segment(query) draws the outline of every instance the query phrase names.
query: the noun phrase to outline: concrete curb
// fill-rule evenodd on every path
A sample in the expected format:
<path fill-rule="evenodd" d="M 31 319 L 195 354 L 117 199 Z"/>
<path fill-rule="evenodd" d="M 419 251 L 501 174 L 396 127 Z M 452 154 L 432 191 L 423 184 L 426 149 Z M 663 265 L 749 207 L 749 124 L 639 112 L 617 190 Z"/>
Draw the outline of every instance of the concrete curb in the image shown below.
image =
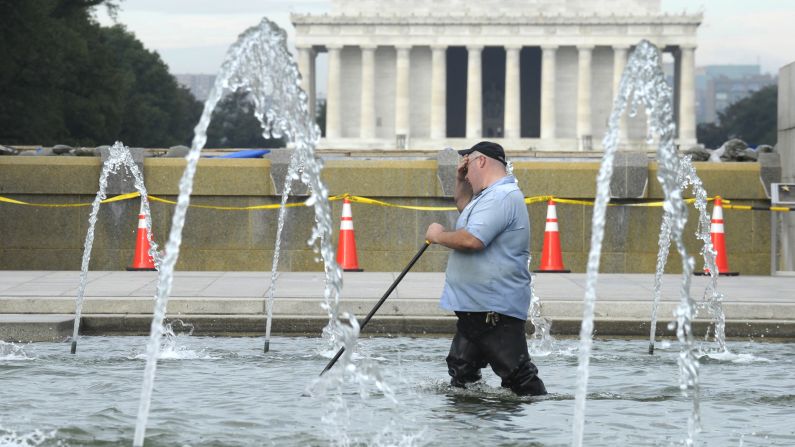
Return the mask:
<path fill-rule="evenodd" d="M 168 304 L 169 315 L 264 315 L 265 298 L 251 297 L 171 297 Z M 0 301 L 0 314 L 73 314 L 76 300 L 72 297 L 3 297 Z M 727 320 L 761 320 L 765 319 L 786 320 L 795 320 L 795 303 L 726 302 L 723 307 Z M 152 297 L 88 297 L 84 299 L 83 314 L 115 314 L 144 315 L 151 314 L 153 303 Z M 450 313 L 439 308 L 439 298 L 397 298 L 391 297 L 378 312 L 379 316 L 406 317 L 427 317 L 436 318 L 449 317 Z M 650 318 L 652 304 L 647 301 L 597 301 L 595 311 L 596 318 L 642 320 Z M 274 315 L 279 317 L 292 315 L 310 317 L 322 317 L 326 313 L 321 309 L 319 299 L 315 297 L 289 297 L 275 299 Z M 549 318 L 577 318 L 582 316 L 582 301 L 564 300 L 542 301 L 542 315 Z M 340 312 L 350 312 L 359 317 L 367 314 L 378 300 L 374 298 L 346 298 L 340 305 Z M 666 301 L 660 303 L 657 314 L 662 318 L 670 318 L 679 303 Z"/>
<path fill-rule="evenodd" d="M 172 323 L 179 321 L 175 326 L 177 331 L 188 332 L 191 327 L 193 335 L 214 336 L 264 336 L 266 318 L 261 315 L 171 315 L 165 321 Z M 450 335 L 455 332 L 456 317 L 401 317 L 375 316 L 362 333 L 383 336 Z M 146 315 L 85 315 L 81 325 L 81 335 L 149 335 L 151 317 Z M 734 320 L 726 323 L 726 336 L 739 338 L 795 338 L 795 321 L 783 320 Z M 594 322 L 594 337 L 624 336 L 645 338 L 649 336 L 650 320 L 597 318 Z M 291 316 L 274 317 L 272 330 L 274 334 L 318 336 L 329 321 L 326 317 Z M 555 336 L 580 336 L 581 319 L 552 319 L 551 333 Z M 708 328 L 712 331 L 710 321 L 697 320 L 693 326 L 696 337 L 704 337 Z M 667 320 L 657 322 L 657 335 L 661 337 L 676 337 L 675 330 L 669 330 Z M 532 335 L 534 328 L 528 321 L 527 333 Z"/>
<path fill-rule="evenodd" d="M 71 336 L 73 331 L 74 319 L 73 315 L 32 315 L 28 314 L 22 315 L 17 314 L 13 315 L 0 315 L 0 341 L 13 342 L 28 342 L 61 341 L 65 340 Z"/>

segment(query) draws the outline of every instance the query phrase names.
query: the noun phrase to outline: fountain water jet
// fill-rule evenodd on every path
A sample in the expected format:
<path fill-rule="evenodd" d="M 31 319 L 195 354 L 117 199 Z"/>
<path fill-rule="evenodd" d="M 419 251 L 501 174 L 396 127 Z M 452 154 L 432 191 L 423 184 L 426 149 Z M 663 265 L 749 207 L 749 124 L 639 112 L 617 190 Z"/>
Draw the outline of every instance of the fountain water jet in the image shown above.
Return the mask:
<path fill-rule="evenodd" d="M 147 361 L 134 440 L 134 446 L 142 446 L 149 409 L 166 307 L 172 284 L 174 266 L 178 257 L 185 215 L 190 199 L 194 174 L 201 150 L 206 142 L 206 131 L 215 107 L 224 94 L 242 89 L 249 92 L 255 107 L 255 115 L 262 125 L 264 136 L 284 137 L 295 144 L 286 184 L 297 178 L 310 187 L 310 195 L 305 204 L 314 207 L 315 221 L 309 243 L 321 256 L 325 265 L 326 282 L 324 292 L 324 306 L 329 313 L 330 321 L 323 333 L 338 333 L 337 313 L 342 281 L 341 271 L 335 261 L 331 240 L 332 223 L 327 190 L 320 180 L 321 165 L 314 155 L 314 147 L 321 134 L 309 112 L 306 95 L 300 87 L 300 74 L 286 47 L 286 33 L 265 17 L 259 25 L 244 31 L 230 48 L 205 105 L 203 113 L 195 129 L 195 135 L 191 149 L 186 157 L 187 165 L 180 182 L 180 192 L 158 285 L 155 308 L 147 351 Z M 275 287 L 272 283 L 269 295 L 269 319 Z M 281 196 L 283 205 L 289 192 L 289 185 Z M 279 239 L 284 216 L 283 207 L 280 216 Z M 274 276 L 278 260 L 274 259 Z"/>
<path fill-rule="evenodd" d="M 682 156 L 680 163 L 680 168 L 677 174 L 677 183 L 681 185 L 683 189 L 690 185 L 695 197 L 694 204 L 699 213 L 698 227 L 695 234 L 703 244 L 701 251 L 705 267 L 709 272 L 710 280 L 704 292 L 702 300 L 697 306 L 697 311 L 703 309 L 710 315 L 715 327 L 714 332 L 719 352 L 727 352 L 725 340 L 725 316 L 722 306 L 723 295 L 717 288 L 718 271 L 716 263 L 716 252 L 712 244 L 710 233 L 710 218 L 707 212 L 707 194 L 689 156 Z M 672 216 L 665 210 L 658 244 L 659 248 L 654 285 L 654 295 L 651 318 L 649 353 L 653 355 L 656 332 L 657 312 L 661 296 L 662 278 L 670 244 Z M 708 330 L 705 339 L 710 335 Z"/>
<path fill-rule="evenodd" d="M 688 169 L 689 161 L 678 156 L 674 143 L 675 128 L 671 90 L 665 80 L 659 50 L 650 42 L 643 40 L 637 45 L 630 58 L 621 79 L 603 142 L 604 154 L 597 180 L 597 191 L 593 213 L 591 246 L 589 255 L 579 358 L 573 427 L 573 446 L 580 447 L 583 443 L 585 407 L 593 329 L 593 319 L 596 296 L 595 292 L 604 232 L 606 208 L 609 201 L 609 183 L 612 176 L 613 161 L 619 138 L 620 118 L 629 103 L 632 116 L 640 105 L 647 111 L 648 141 L 653 141 L 656 135 L 659 139 L 657 154 L 658 165 L 657 177 L 665 193 L 664 213 L 657 266 L 664 265 L 669 243 L 672 238 L 682 261 L 682 285 L 680 289 L 680 303 L 676 309 L 677 336 L 682 346 L 678 362 L 680 374 L 680 389 L 685 396 L 692 394 L 692 408 L 689 416 L 687 445 L 693 445 L 696 433 L 700 428 L 698 362 L 691 325 L 696 313 L 696 304 L 690 295 L 690 281 L 695 263 L 684 247 L 683 233 L 688 211 L 681 182 L 684 175 L 695 185 L 700 185 L 694 170 Z"/>
<path fill-rule="evenodd" d="M 535 282 L 535 275 L 532 275 L 531 288 L 531 297 L 530 310 L 528 316 L 534 328 L 534 331 L 531 337 L 530 344 L 530 350 L 533 355 L 548 355 L 553 351 L 555 339 L 551 336 L 551 324 L 550 320 L 541 314 L 541 303 L 540 299 L 535 293 L 534 280 Z"/>
<path fill-rule="evenodd" d="M 134 177 L 134 186 L 140 195 L 142 212 L 145 216 L 146 233 L 150 247 L 149 253 L 158 269 L 160 262 L 160 257 L 157 244 L 152 240 L 150 207 L 149 206 L 148 197 L 142 174 L 135 163 L 128 147 L 117 141 L 109 149 L 109 156 L 103 165 L 99 179 L 99 189 L 92 204 L 92 208 L 89 219 L 89 225 L 84 245 L 84 249 L 81 266 L 80 282 L 76 299 L 76 306 L 71 347 L 71 354 L 76 353 L 83 304 L 89 265 L 94 238 L 94 232 L 101 202 L 107 198 L 106 193 L 107 184 L 109 175 L 118 173 L 122 167 Z"/>
<path fill-rule="evenodd" d="M 349 432 L 350 426 L 357 421 L 351 420 L 350 409 L 346 401 L 344 384 L 350 383 L 356 386 L 357 393 L 361 399 L 366 399 L 373 389 L 393 404 L 398 403 L 393 390 L 384 380 L 376 364 L 365 361 L 358 365 L 353 362 L 354 353 L 360 330 L 360 325 L 357 319 L 351 314 L 343 313 L 339 319 L 337 339 L 343 346 L 339 354 L 340 364 L 337 368 L 332 368 L 316 378 L 307 386 L 305 393 L 317 399 L 322 399 L 325 404 L 325 412 L 321 420 L 326 429 L 328 437 L 332 440 L 331 445 L 340 446 L 360 445 L 361 440 L 351 439 Z"/>
<path fill-rule="evenodd" d="M 551 321 L 547 318 L 542 316 L 541 311 L 541 303 L 540 299 L 535 293 L 535 283 L 537 275 L 531 273 L 531 279 L 530 286 L 531 296 L 530 309 L 528 314 L 528 318 L 531 322 L 534 328 L 529 347 L 532 355 L 547 355 L 551 353 L 554 345 L 554 339 L 551 335 Z M 528 256 L 527 268 L 530 270 L 532 256 Z"/>

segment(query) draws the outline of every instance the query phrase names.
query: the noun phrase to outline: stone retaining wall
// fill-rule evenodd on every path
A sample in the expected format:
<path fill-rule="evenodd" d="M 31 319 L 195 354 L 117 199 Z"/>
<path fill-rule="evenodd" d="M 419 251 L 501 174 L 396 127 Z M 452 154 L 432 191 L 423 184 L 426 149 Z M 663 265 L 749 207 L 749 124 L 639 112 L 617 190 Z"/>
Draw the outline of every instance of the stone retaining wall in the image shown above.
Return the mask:
<path fill-rule="evenodd" d="M 194 208 L 188 211 L 178 267 L 182 270 L 270 271 L 278 211 L 228 211 Z M 0 269 L 79 270 L 91 207 L 30 207 L 0 202 Z M 452 207 L 448 174 L 452 159 L 431 153 L 425 159 L 401 160 L 328 159 L 325 164 L 324 180 L 331 194 L 349 193 L 397 204 Z M 101 162 L 99 158 L 65 157 L 0 157 L 0 196 L 33 203 L 91 203 L 97 190 Z M 353 203 L 353 214 L 360 267 L 368 271 L 400 271 L 421 245 L 426 227 L 434 221 L 453 226 L 457 212 L 425 212 Z M 241 206 L 279 202 L 280 181 L 275 182 L 284 156 L 270 159 L 201 159 L 190 204 Z M 602 272 L 654 272 L 662 208 L 611 207 L 608 212 L 601 267 Z M 547 195 L 578 199 L 593 199 L 599 161 L 549 161 L 529 158 L 515 162 L 515 173 L 526 196 Z M 100 210 L 90 269 L 95 270 L 123 270 L 131 261 L 134 249 L 139 199 L 104 204 Z M 744 274 L 770 274 L 770 217 L 768 211 L 725 211 L 730 267 Z M 738 204 L 767 204 L 760 177 L 761 163 L 695 163 L 709 195 L 726 197 Z M 558 208 L 564 264 L 575 273 L 585 271 L 591 235 L 591 206 L 559 204 Z M 306 244 L 314 218 L 312 210 L 294 207 L 287 212 L 280 270 L 297 271 L 322 270 L 316 255 Z M 656 162 L 638 163 L 637 157 L 626 156 L 611 187 L 616 202 L 631 198 L 662 199 L 662 192 L 656 180 Z M 185 162 L 181 159 L 145 158 L 143 163 L 145 182 L 150 195 L 175 200 Z M 157 242 L 165 246 L 174 206 L 152 202 L 153 233 Z M 529 205 L 532 223 L 533 268 L 537 267 L 542 244 L 546 204 Z M 447 249 L 432 246 L 414 268 L 418 271 L 442 271 L 447 260 Z M 693 211 L 686 230 L 687 250 L 697 258 L 697 268 L 701 268 Z M 680 272 L 681 262 L 672 253 L 666 272 Z M 336 238 L 342 202 L 333 202 Z"/>

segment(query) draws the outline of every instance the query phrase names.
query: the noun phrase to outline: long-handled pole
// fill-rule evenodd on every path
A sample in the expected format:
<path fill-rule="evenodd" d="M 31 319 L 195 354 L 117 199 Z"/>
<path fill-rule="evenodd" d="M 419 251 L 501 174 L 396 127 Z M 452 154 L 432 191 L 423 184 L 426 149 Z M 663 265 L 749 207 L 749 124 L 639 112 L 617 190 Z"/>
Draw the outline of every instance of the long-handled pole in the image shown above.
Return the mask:
<path fill-rule="evenodd" d="M 360 329 L 364 328 L 373 316 L 397 286 L 404 277 L 430 245 L 430 242 L 426 241 L 408 264 L 373 308 L 360 324 Z M 320 374 L 321 376 L 330 369 L 342 355 L 345 350 L 344 345 L 336 354 L 326 366 Z"/>

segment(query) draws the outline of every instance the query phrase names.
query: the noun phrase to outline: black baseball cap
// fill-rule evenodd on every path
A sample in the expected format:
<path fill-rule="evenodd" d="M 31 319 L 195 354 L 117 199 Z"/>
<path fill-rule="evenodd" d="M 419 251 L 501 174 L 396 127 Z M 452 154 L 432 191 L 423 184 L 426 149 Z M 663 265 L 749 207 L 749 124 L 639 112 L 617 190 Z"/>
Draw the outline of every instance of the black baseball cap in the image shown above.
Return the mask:
<path fill-rule="evenodd" d="M 476 144 L 469 149 L 459 150 L 458 153 L 462 156 L 468 155 L 476 151 L 496 160 L 500 161 L 503 165 L 507 165 L 504 150 L 502 146 L 496 143 L 487 141 L 483 141 Z"/>

